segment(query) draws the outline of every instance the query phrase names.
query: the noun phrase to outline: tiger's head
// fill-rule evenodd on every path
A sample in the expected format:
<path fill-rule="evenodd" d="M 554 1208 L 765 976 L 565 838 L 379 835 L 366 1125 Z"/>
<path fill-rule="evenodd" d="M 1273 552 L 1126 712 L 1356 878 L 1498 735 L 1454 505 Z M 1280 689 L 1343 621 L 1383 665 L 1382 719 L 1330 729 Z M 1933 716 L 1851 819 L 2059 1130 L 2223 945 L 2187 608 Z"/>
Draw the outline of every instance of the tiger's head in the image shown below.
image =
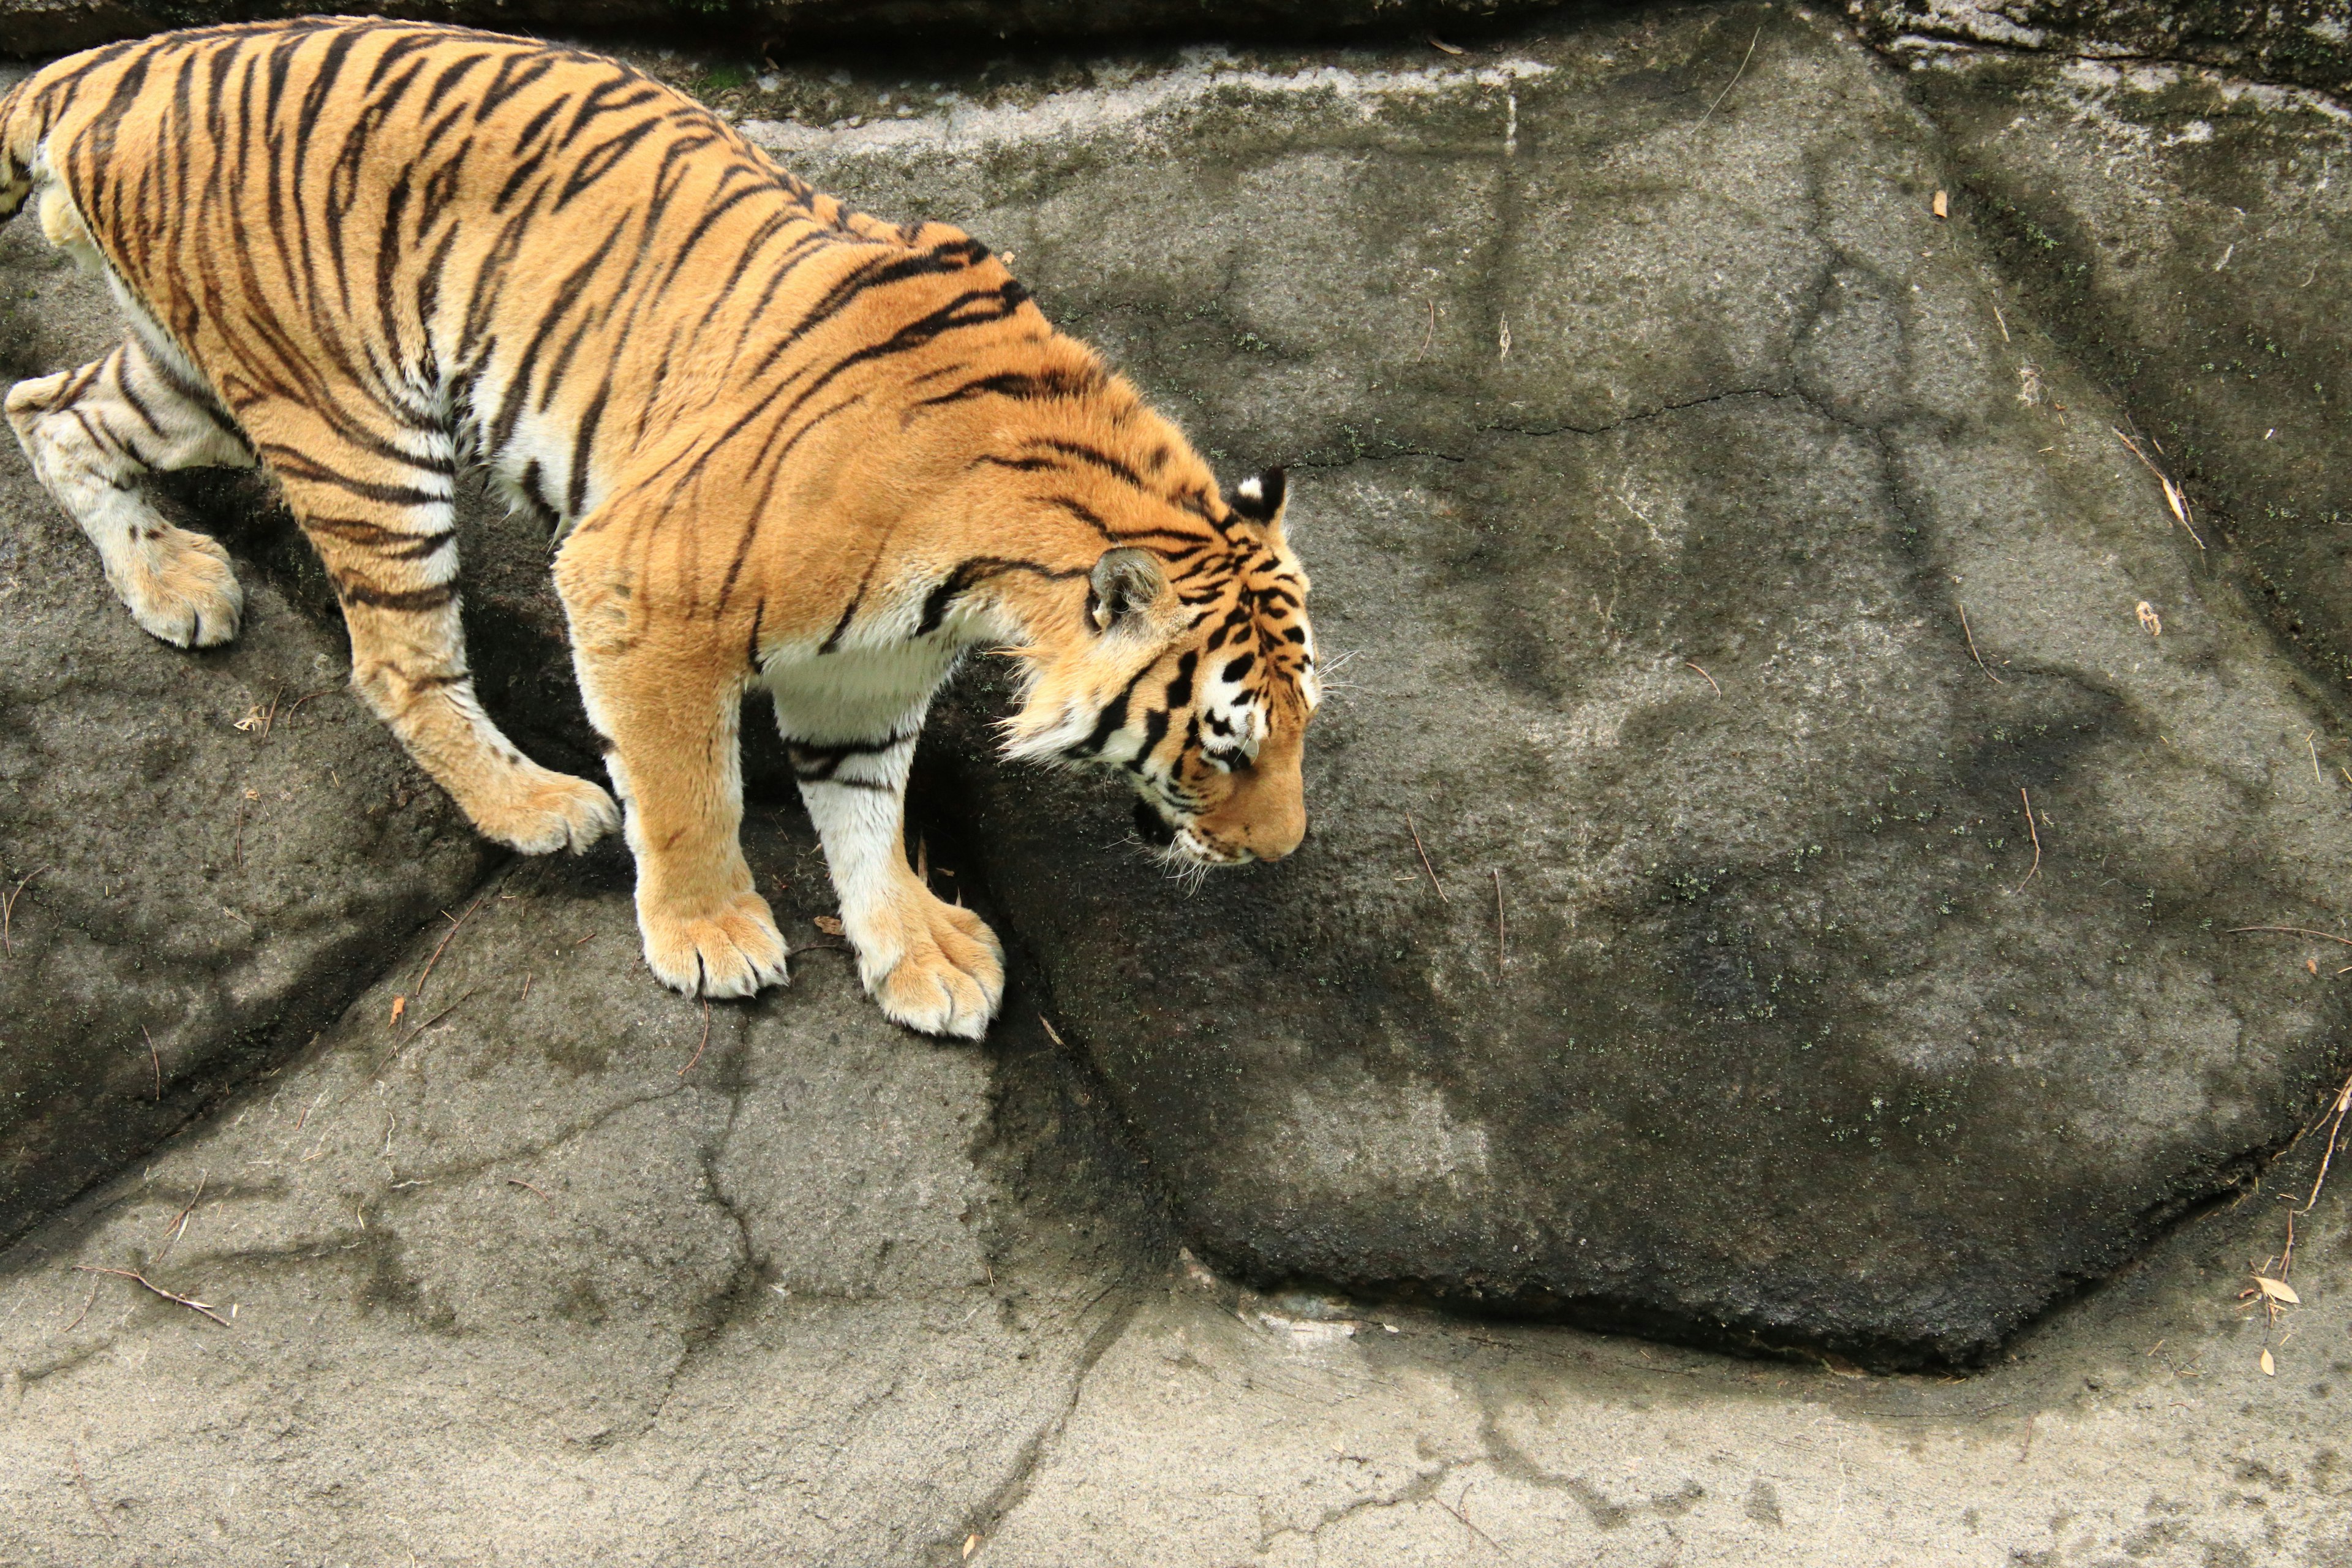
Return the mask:
<path fill-rule="evenodd" d="M 1134 822 L 1142 837 L 1175 864 L 1201 867 L 1279 859 L 1297 847 L 1307 832 L 1302 772 L 1305 729 L 1320 699 L 1314 639 L 1304 605 L 1309 583 L 1285 535 L 1286 477 L 1276 468 L 1234 486 L 1228 507 L 1210 503 L 1197 537 L 1162 548 L 1123 545 L 1106 550 L 1087 574 L 1069 646 L 1031 664 L 1031 684 L 1021 710 L 1007 722 L 1008 755 L 1045 763 L 1116 768 L 1129 776 L 1138 795 Z"/>

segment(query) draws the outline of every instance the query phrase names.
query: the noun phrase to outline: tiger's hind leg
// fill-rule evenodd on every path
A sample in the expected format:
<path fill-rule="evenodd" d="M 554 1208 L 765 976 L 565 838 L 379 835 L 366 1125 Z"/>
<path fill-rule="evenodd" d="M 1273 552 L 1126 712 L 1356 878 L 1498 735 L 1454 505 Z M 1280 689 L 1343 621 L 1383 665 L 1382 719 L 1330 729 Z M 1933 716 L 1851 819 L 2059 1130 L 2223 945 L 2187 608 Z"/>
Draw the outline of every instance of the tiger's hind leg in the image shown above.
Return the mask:
<path fill-rule="evenodd" d="M 108 579 L 143 630 L 179 647 L 212 647 L 232 640 L 241 623 L 243 595 L 225 550 L 208 535 L 179 528 L 163 518 L 142 486 L 146 474 L 197 467 L 252 467 L 251 448 L 205 390 L 192 384 L 135 334 L 100 359 L 80 369 L 20 382 L 6 395 L 5 414 L 40 482 L 99 549 Z"/>
<path fill-rule="evenodd" d="M 454 508 L 454 462 L 432 456 L 438 443 L 430 432 L 397 430 L 351 442 L 306 408 L 246 410 L 247 424 L 335 587 L 352 639 L 353 688 L 485 836 L 530 854 L 584 848 L 618 823 L 612 797 L 591 783 L 544 768 L 523 755 L 481 709 L 467 665 L 460 614 Z M 334 412 L 342 426 L 355 423 L 347 406 Z M 397 454 L 420 449 L 414 461 Z"/>

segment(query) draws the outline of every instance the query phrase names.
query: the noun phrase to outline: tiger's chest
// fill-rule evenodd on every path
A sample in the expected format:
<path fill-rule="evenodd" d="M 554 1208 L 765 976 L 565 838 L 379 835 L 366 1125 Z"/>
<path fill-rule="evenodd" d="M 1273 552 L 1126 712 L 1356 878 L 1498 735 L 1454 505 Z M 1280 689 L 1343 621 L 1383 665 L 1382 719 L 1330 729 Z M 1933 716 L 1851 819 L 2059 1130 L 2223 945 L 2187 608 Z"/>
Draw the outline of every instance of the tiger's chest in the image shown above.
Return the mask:
<path fill-rule="evenodd" d="M 961 639 L 938 634 L 877 647 L 853 647 L 801 654 L 784 650 L 763 662 L 759 681 L 771 693 L 781 730 L 789 737 L 817 740 L 878 739 L 919 723 L 931 696 L 950 674 L 964 650 Z"/>

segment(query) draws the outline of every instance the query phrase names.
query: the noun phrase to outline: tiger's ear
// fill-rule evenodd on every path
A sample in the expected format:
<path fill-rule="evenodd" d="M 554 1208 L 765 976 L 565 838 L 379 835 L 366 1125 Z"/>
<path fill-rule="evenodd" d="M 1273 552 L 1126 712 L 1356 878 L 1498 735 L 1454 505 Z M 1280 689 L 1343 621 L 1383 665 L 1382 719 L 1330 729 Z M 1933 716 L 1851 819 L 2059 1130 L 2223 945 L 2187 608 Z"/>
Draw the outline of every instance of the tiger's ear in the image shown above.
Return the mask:
<path fill-rule="evenodd" d="M 1165 575 L 1158 558 L 1140 548 L 1120 547 L 1105 552 L 1090 573 L 1087 613 L 1090 623 L 1098 633 L 1142 626 L 1165 585 Z"/>
<path fill-rule="evenodd" d="M 1234 512 L 1274 531 L 1281 531 L 1286 498 L 1286 476 L 1284 468 L 1276 467 L 1238 482 L 1233 489 L 1230 503 Z"/>

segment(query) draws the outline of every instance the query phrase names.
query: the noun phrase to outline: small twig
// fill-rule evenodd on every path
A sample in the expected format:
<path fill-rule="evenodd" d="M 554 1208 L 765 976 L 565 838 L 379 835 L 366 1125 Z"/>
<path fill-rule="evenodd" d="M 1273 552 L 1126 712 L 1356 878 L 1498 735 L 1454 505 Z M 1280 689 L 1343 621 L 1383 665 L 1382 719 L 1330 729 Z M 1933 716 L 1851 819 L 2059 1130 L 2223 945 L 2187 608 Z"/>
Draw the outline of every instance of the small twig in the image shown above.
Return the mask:
<path fill-rule="evenodd" d="M 2315 751 L 2315 731 L 2306 734 L 2306 742 L 2314 769 L 2315 782 L 2324 787 L 2326 782 Z"/>
<path fill-rule="evenodd" d="M 1964 605 L 1956 601 L 1969 651 L 1972 658 L 1981 670 L 1996 684 L 2005 684 L 1984 663 L 1974 641 L 1972 632 L 1966 616 Z"/>
<path fill-rule="evenodd" d="M 1416 363 L 1424 358 L 1433 336 L 1434 314 L 1434 302 L 1433 298 L 1426 300 L 1427 308 L 1427 323 L 1425 327 L 1424 341 L 1415 357 Z"/>
<path fill-rule="evenodd" d="M 525 982 L 518 1000 L 518 1005 L 527 1000 L 531 985 L 533 978 L 532 973 L 527 972 Z"/>
<path fill-rule="evenodd" d="M 242 837 L 246 802 L 240 797 L 236 809 L 233 840 L 233 865 L 242 868 Z"/>
<path fill-rule="evenodd" d="M 93 1516 L 110 1538 L 119 1532 L 100 1509 L 85 1473 L 79 1453 L 78 1444 L 68 1440 L 77 1482 Z"/>
<path fill-rule="evenodd" d="M 1428 1499 L 1451 1515 L 1474 1535 L 1493 1548 L 1507 1560 L 1516 1561 L 1515 1555 L 1470 1521 L 1457 1507 L 1446 1504 L 1444 1500 L 1433 1495 Z M 1464 1495 L 1466 1501 L 1467 1488 Z"/>
<path fill-rule="evenodd" d="M 703 1017 L 703 1026 L 698 1045 L 688 1062 L 679 1069 L 677 1076 L 683 1079 L 701 1058 L 707 1047 L 710 1026 L 710 1012 L 709 1000 L 705 998 L 702 1003 Z"/>
<path fill-rule="evenodd" d="M 67 1325 L 65 1332 L 70 1334 L 87 1316 L 89 1310 L 94 1303 L 98 1291 L 102 1288 L 100 1284 L 94 1282 L 91 1293 L 85 1302 L 83 1307 L 71 1322 Z"/>
<path fill-rule="evenodd" d="M 341 689 L 341 687 L 331 687 L 309 693 L 298 699 L 287 708 L 287 713 L 290 722 L 293 714 L 303 705 L 313 699 Z"/>
<path fill-rule="evenodd" d="M 2021 891 L 2025 885 L 2038 876 L 2042 852 L 2029 795 L 2021 785 L 2021 791 L 2033 850 L 2032 862 L 2026 878 L 2022 879 L 2014 891 Z"/>
<path fill-rule="evenodd" d="M 0 951 L 13 957 L 13 943 L 10 933 L 14 907 L 23 890 L 32 880 L 51 868 L 45 867 L 37 868 L 23 877 L 5 897 L 0 897 Z"/>
<path fill-rule="evenodd" d="M 2225 934 L 2238 934 L 2261 931 L 2299 934 L 2328 940 L 2352 947 L 2352 938 L 2309 929 L 2277 925 L 2257 925 L 2244 928 L 2229 928 Z"/>
<path fill-rule="evenodd" d="M 1492 872 L 1496 894 L 1497 954 L 1497 971 L 1498 980 L 1503 976 L 1506 959 L 1506 937 L 1502 884 L 1500 880 L 1499 868 L 1494 868 Z"/>
<path fill-rule="evenodd" d="M 391 1051 L 373 1071 L 379 1074 L 396 1060 L 404 1050 L 406 1046 L 446 1017 L 478 991 L 479 987 L 470 988 L 431 1017 L 419 1024 L 398 1039 Z"/>
<path fill-rule="evenodd" d="M 541 1189 L 521 1178 L 509 1176 L 506 1179 L 509 1184 L 520 1186 L 531 1191 L 551 1205 L 553 1199 Z"/>
<path fill-rule="evenodd" d="M 1719 699 L 1722 695 L 1721 689 L 1710 674 L 1693 661 L 1684 660 L 1685 665 L 1698 673 L 1706 680 Z"/>
<path fill-rule="evenodd" d="M 1049 1037 L 1057 1047 L 1065 1049 L 1068 1048 L 1058 1032 L 1044 1014 L 1039 1013 L 1039 1020 Z"/>
<path fill-rule="evenodd" d="M 481 907 L 484 898 L 478 898 L 463 916 L 450 917 L 446 910 L 441 911 L 446 919 L 451 920 L 453 923 L 429 959 L 413 994 L 420 995 L 439 958 L 466 921 Z"/>
<path fill-rule="evenodd" d="M 1409 811 L 1405 813 L 1409 829 L 1425 871 L 1429 876 L 1433 885 L 1440 894 L 1442 900 L 1450 904 L 1450 896 L 1445 893 L 1432 867 Z"/>
<path fill-rule="evenodd" d="M 208 1172 L 202 1172 L 198 1184 L 187 1205 L 180 1212 L 158 1256 L 158 1260 L 166 1256 L 184 1234 L 194 1209 L 200 1202 L 208 1178 Z"/>
<path fill-rule="evenodd" d="M 2005 343 L 2012 342 L 2005 322 L 1997 302 L 1990 303 Z"/>
<path fill-rule="evenodd" d="M 2310 1196 L 2300 1210 L 2290 1210 L 2290 1248 L 2292 1245 L 2292 1220 L 2294 1214 L 2308 1214 L 2316 1203 L 2324 1184 L 2347 1110 L 2352 1110 L 2352 1078 L 2348 1078 L 2336 1101 L 2334 1123 L 2331 1127 L 2328 1142 Z"/>
<path fill-rule="evenodd" d="M 115 1276 L 129 1279 L 164 1300 L 190 1308 L 225 1328 L 231 1327 L 228 1320 L 222 1318 L 208 1305 L 167 1290 L 154 1284 L 137 1271 L 75 1264 L 74 1270 Z"/>
<path fill-rule="evenodd" d="M 1760 21 L 1739 67 L 1733 78 L 1703 115 L 1698 126 L 1703 126 L 1743 75 L 1760 37 L 1762 24 Z"/>
<path fill-rule="evenodd" d="M 159 1053 L 147 1026 L 142 1024 L 142 1034 L 150 1049 L 154 1079 L 154 1099 L 160 1103 L 162 1088 Z"/>
<path fill-rule="evenodd" d="M 2117 427 L 2111 426 L 2111 430 L 2153 476 L 2158 479 L 2169 509 L 2201 552 L 2205 550 L 2202 541 L 2194 529 L 2189 512 L 2185 494 L 2169 477 L 2150 461 L 2136 442 Z"/>
<path fill-rule="evenodd" d="M 430 1019 L 415 1026 L 408 1037 L 412 1040 L 438 1023 L 473 995 L 478 988 L 470 989 L 440 1011 Z"/>

